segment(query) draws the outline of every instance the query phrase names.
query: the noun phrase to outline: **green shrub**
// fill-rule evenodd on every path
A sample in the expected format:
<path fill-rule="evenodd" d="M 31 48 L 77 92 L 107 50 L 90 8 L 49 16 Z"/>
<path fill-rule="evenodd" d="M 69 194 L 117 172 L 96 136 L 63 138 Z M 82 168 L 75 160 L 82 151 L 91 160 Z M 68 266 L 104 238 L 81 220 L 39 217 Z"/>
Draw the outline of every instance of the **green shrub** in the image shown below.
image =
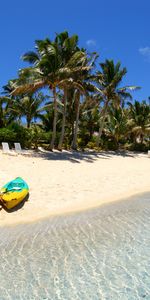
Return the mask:
<path fill-rule="evenodd" d="M 25 147 L 28 147 L 29 134 L 29 130 L 21 125 L 20 125 L 16 123 L 15 123 L 11 125 L 12 128 L 16 134 L 16 135 L 17 142 L 21 142 L 20 143 L 23 148 Z"/>
<path fill-rule="evenodd" d="M 48 148 L 50 144 L 52 137 L 52 132 L 46 132 L 38 126 L 33 126 L 29 129 L 28 130 L 28 137 L 27 139 L 26 144 L 29 148 L 33 148 L 32 147 L 37 150 L 38 146 L 45 146 L 43 147 Z M 60 133 L 56 133 L 55 146 L 57 147 L 59 140 L 60 137 Z"/>
<path fill-rule="evenodd" d="M 22 126 L 16 123 L 14 123 L 12 124 L 6 128 L 1 128 L 0 131 L 0 143 L 4 142 L 8 142 L 12 147 L 15 142 L 19 142 L 23 148 L 27 146 L 28 140 L 29 139 L 28 130 Z"/>
<path fill-rule="evenodd" d="M 10 144 L 16 141 L 17 137 L 16 131 L 15 133 L 13 130 L 6 128 L 1 128 L 0 131 L 0 143 L 5 142 L 9 142 Z"/>
<path fill-rule="evenodd" d="M 132 145 L 131 143 L 129 150 L 134 151 L 143 152 L 147 152 L 149 148 L 148 145 L 139 143 L 133 143 Z"/>
<path fill-rule="evenodd" d="M 28 130 L 29 139 L 28 140 L 28 146 L 29 148 L 34 147 L 32 148 L 36 149 L 43 144 L 49 144 L 51 139 L 51 132 L 44 132 L 43 130 L 36 126 L 33 127 L 29 129 Z"/>
<path fill-rule="evenodd" d="M 89 143 L 85 146 L 90 149 L 95 149 L 96 147 L 96 143 L 93 141 L 92 141 L 88 142 Z"/>

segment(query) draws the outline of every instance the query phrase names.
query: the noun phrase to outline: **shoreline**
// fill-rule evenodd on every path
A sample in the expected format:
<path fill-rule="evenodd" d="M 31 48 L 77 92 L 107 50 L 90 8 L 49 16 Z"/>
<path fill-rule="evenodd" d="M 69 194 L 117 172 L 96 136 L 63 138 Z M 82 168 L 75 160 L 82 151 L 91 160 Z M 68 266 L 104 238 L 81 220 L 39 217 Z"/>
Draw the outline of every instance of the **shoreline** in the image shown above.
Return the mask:
<path fill-rule="evenodd" d="M 20 224 L 28 224 L 33 223 L 50 218 L 74 214 L 86 211 L 122 201 L 125 201 L 134 196 L 147 193 L 150 193 L 150 161 L 146 154 L 135 154 L 126 153 L 125 156 L 107 152 L 107 153 L 92 154 L 70 153 L 53 153 L 48 157 L 27 157 L 20 155 L 16 157 L 0 155 L 0 162 L 2 167 L 2 171 L 0 175 L 4 177 L 5 182 L 18 175 L 22 177 L 29 183 L 30 189 L 30 194 L 29 201 L 25 202 L 23 207 L 11 213 L 6 212 L 2 209 L 0 212 L 0 228 L 16 226 Z M 13 172 L 9 168 L 10 163 L 13 163 Z M 40 172 L 44 172 L 43 178 Z"/>
<path fill-rule="evenodd" d="M 59 218 L 60 217 L 74 216 L 77 214 L 89 212 L 93 210 L 104 208 L 107 206 L 109 207 L 110 204 L 110 206 L 120 204 L 124 202 L 126 203 L 129 201 L 130 201 L 137 196 L 138 199 L 141 195 L 141 197 L 147 194 L 150 194 L 150 190 L 143 191 L 130 194 L 128 194 L 118 199 L 114 198 L 113 200 L 107 201 L 105 198 L 104 202 L 98 205 L 93 206 L 89 206 L 78 209 L 77 208 L 70 210 L 66 210 L 49 214 L 46 215 L 46 214 L 41 217 L 37 218 L 36 218 L 33 220 L 23 221 L 19 221 L 11 223 L 12 222 L 5 224 L 5 222 L 2 226 L 0 223 L 0 229 L 5 228 L 13 228 L 20 225 L 26 225 L 35 224 L 39 222 L 45 221 L 55 217 Z"/>

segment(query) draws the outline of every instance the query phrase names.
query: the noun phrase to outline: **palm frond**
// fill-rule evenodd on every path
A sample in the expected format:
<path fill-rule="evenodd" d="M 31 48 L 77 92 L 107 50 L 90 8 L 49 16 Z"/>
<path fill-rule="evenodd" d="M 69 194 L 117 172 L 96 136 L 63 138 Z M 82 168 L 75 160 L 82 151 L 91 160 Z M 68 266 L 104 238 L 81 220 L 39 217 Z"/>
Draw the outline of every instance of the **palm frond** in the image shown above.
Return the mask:
<path fill-rule="evenodd" d="M 124 86 L 126 87 L 119 88 L 118 91 L 121 92 L 126 92 L 127 90 L 131 91 L 135 91 L 141 89 L 141 87 L 139 86 Z"/>
<path fill-rule="evenodd" d="M 30 63 L 31 64 L 35 64 L 40 60 L 39 56 L 36 52 L 32 51 L 30 51 L 26 53 L 21 57 L 22 60 Z"/>

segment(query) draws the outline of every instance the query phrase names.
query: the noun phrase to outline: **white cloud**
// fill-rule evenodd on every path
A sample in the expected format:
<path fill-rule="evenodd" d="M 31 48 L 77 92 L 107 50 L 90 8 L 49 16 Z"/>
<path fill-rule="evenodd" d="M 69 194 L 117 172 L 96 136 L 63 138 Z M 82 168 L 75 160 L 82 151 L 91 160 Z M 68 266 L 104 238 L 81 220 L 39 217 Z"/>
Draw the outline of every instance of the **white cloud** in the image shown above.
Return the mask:
<path fill-rule="evenodd" d="M 95 46 L 96 45 L 96 41 L 92 39 L 90 39 L 86 41 L 87 46 Z"/>
<path fill-rule="evenodd" d="M 150 47 L 146 46 L 148 47 L 139 48 L 139 53 L 144 56 L 144 57 L 150 61 Z"/>

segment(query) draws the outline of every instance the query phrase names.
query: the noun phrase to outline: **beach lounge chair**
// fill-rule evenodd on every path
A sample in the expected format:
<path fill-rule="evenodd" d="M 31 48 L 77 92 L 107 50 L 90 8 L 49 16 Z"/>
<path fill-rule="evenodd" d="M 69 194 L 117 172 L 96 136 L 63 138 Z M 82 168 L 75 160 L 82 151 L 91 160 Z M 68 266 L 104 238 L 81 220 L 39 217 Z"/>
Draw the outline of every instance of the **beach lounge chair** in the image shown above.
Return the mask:
<path fill-rule="evenodd" d="M 9 153 L 10 151 L 10 149 L 8 143 L 4 142 L 2 142 L 2 147 L 3 153 Z"/>
<path fill-rule="evenodd" d="M 5 142 L 2 142 L 2 149 L 4 154 L 8 154 L 15 155 L 15 154 L 11 149 L 10 151 L 9 144 Z"/>
<path fill-rule="evenodd" d="M 24 154 L 22 155 L 26 154 L 24 155 L 29 155 L 29 151 L 23 150 L 21 147 L 20 143 L 14 143 L 16 153 L 19 154 Z"/>
<path fill-rule="evenodd" d="M 18 153 L 22 153 L 22 149 L 20 143 L 14 143 L 16 153 L 17 152 Z"/>

